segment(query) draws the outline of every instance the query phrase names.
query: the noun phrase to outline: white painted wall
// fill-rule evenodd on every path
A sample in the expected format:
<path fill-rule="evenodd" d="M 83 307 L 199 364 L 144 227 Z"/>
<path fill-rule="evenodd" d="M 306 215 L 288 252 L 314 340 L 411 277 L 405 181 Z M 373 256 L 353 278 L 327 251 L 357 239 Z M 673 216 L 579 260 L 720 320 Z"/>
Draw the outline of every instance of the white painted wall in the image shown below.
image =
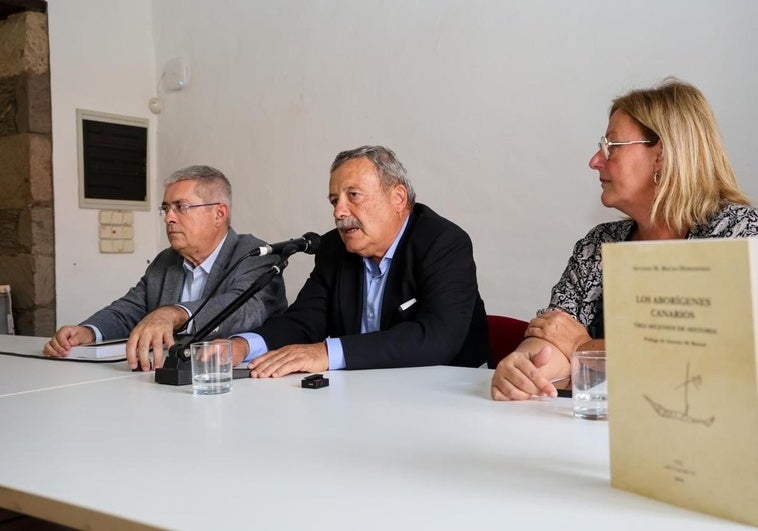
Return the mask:
<path fill-rule="evenodd" d="M 53 169 L 55 204 L 57 317 L 58 325 L 77 323 L 101 307 L 124 294 L 141 276 L 147 264 L 164 244 L 159 242 L 158 219 L 155 203 L 156 121 L 145 105 L 156 88 L 151 0 L 96 1 L 90 0 L 50 0 L 48 5 L 51 75 L 53 142 Z M 78 190 L 76 124 L 76 108 L 151 119 L 149 142 L 150 171 L 153 189 L 153 211 L 134 213 L 135 250 L 133 254 L 100 254 L 98 243 L 98 210 L 78 208 Z"/>
<path fill-rule="evenodd" d="M 597 175 L 586 166 L 605 127 L 610 99 L 634 87 L 647 86 L 671 74 L 700 86 L 713 105 L 740 181 L 748 194 L 757 199 L 754 123 L 758 123 L 758 71 L 757 3 L 750 0 L 641 0 L 619 4 L 591 0 L 555 1 L 418 0 L 413 2 L 329 0 L 226 1 L 159 0 L 152 3 L 152 38 L 144 33 L 151 21 L 143 11 L 149 2 L 85 0 L 50 5 L 52 45 L 64 48 L 53 54 L 54 121 L 71 113 L 81 89 L 93 105 L 101 103 L 113 111 L 144 115 L 150 75 L 131 90 L 121 90 L 113 79 L 127 64 L 142 73 L 152 62 L 148 48 L 154 44 L 156 80 L 168 58 L 184 56 L 191 70 L 190 86 L 181 92 L 162 91 L 165 109 L 158 119 L 158 172 L 161 176 L 190 163 L 212 164 L 225 172 L 234 184 L 234 227 L 274 241 L 332 228 L 327 196 L 328 167 L 337 151 L 365 144 L 384 144 L 394 149 L 406 166 L 421 200 L 464 227 L 474 240 L 480 288 L 489 312 L 528 318 L 548 300 L 549 290 L 562 272 L 574 242 L 596 224 L 620 216 L 600 205 Z M 76 289 L 93 289 L 103 304 L 134 281 L 143 267 L 108 258 L 108 267 L 119 268 L 119 290 L 114 278 L 99 278 L 104 258 L 84 253 L 96 240 L 64 241 L 58 233 L 59 320 L 71 320 L 82 300 Z M 114 70 L 100 71 L 110 52 L 94 45 L 80 56 L 70 38 L 88 28 L 79 17 L 102 23 L 109 43 L 128 37 L 143 41 L 136 55 L 116 54 Z M 54 138 L 57 209 L 63 200 L 73 202 L 75 172 L 74 158 L 61 160 L 60 150 L 72 148 L 62 132 Z M 306 256 L 294 256 L 286 275 L 291 299 L 296 294 L 312 264 Z M 79 227 L 94 230 L 94 221 L 73 206 L 65 214 L 57 210 L 58 231 L 71 215 Z M 82 256 L 99 261 L 85 274 L 69 263 Z M 65 73 L 55 59 L 66 51 Z M 85 84 L 67 80 L 85 71 Z M 62 90 L 66 109 L 60 109 Z"/>

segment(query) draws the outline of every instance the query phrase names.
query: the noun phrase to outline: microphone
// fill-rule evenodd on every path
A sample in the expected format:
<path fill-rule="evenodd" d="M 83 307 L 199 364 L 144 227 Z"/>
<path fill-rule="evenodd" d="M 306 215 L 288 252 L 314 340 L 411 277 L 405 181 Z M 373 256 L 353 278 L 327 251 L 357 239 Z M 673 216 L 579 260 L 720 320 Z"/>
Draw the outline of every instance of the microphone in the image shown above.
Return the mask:
<path fill-rule="evenodd" d="M 289 256 L 297 252 L 313 254 L 317 251 L 320 243 L 320 235 L 310 232 L 299 238 L 255 248 L 238 259 L 226 272 L 224 276 L 195 312 L 196 316 L 214 294 L 226 276 L 238 266 L 243 260 L 252 256 L 261 256 L 269 254 L 276 254 L 280 255 L 276 263 L 258 277 L 250 286 L 199 330 L 193 333 L 175 335 L 176 341 L 170 349 L 162 367 L 155 370 L 155 382 L 160 384 L 179 385 L 186 385 L 191 383 L 191 365 L 189 361 L 189 345 L 193 342 L 200 341 L 215 331 L 222 322 L 265 286 L 276 276 L 281 275 L 288 262 Z"/>
<path fill-rule="evenodd" d="M 320 235 L 309 231 L 299 238 L 263 246 L 253 250 L 257 255 L 264 256 L 270 254 L 290 255 L 299 252 L 303 252 L 307 254 L 313 254 L 318 250 L 320 243 Z"/>

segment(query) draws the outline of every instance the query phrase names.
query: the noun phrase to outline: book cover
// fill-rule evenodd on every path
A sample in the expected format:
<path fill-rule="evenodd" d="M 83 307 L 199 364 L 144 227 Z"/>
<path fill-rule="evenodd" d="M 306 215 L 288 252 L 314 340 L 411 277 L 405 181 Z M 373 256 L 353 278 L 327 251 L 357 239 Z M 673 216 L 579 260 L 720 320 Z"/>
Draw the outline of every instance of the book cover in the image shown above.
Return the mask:
<path fill-rule="evenodd" d="M 717 516 L 758 525 L 758 373 L 756 366 L 756 284 L 758 280 L 758 238 L 619 243 L 603 245 L 604 308 L 609 396 L 608 409 L 612 486 Z"/>
<path fill-rule="evenodd" d="M 125 351 L 127 339 L 117 339 L 111 340 L 84 344 L 72 347 L 69 354 L 68 358 L 93 359 L 116 358 L 126 358 L 126 351 Z"/>

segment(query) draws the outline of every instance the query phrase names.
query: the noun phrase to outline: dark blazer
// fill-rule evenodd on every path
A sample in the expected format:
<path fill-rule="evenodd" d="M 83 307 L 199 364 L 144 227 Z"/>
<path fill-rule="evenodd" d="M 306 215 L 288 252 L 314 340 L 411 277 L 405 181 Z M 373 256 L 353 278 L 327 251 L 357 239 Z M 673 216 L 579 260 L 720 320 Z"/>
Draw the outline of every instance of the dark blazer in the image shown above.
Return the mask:
<path fill-rule="evenodd" d="M 284 314 L 268 321 L 257 330 L 271 350 L 290 344 L 321 342 L 328 337 L 340 337 L 348 369 L 402 367 L 444 364 L 477 367 L 490 358 L 488 332 L 483 300 L 479 297 L 471 240 L 461 228 L 441 217 L 424 205 L 416 204 L 410 216 L 406 230 L 396 249 L 388 274 L 383 298 L 380 331 L 361 334 L 360 329 L 364 284 L 364 265 L 361 257 L 347 251 L 336 229 L 322 236 L 320 248 L 315 257 L 315 266 L 296 300 Z M 399 306 L 413 299 L 417 301 L 403 311 Z"/>
<path fill-rule="evenodd" d="M 87 319 L 81 325 L 95 325 L 102 333 L 104 339 L 125 338 L 139 321 L 148 313 L 161 306 L 177 304 L 181 296 L 185 275 L 182 256 L 170 247 L 160 252 L 149 266 L 140 281 L 123 296 Z M 263 241 L 251 235 L 239 235 L 230 228 L 211 271 L 200 300 L 180 303 L 194 314 L 201 303 L 220 281 L 220 286 L 205 307 L 194 317 L 193 330 L 199 330 L 250 286 L 254 280 L 273 265 L 278 258 L 269 256 L 246 258 L 225 280 L 221 280 L 227 270 L 242 256 L 254 248 L 266 245 Z M 281 313 L 287 305 L 283 280 L 278 276 L 220 325 L 208 338 L 225 337 L 260 326 L 268 317 Z"/>

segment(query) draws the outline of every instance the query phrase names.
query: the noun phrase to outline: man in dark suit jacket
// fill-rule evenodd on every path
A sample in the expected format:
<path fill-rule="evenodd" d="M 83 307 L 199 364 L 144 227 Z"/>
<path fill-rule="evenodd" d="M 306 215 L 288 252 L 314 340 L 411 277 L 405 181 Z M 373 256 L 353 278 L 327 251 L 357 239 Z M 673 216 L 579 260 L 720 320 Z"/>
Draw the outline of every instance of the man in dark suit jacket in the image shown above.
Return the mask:
<path fill-rule="evenodd" d="M 201 329 L 275 263 L 275 257 L 246 258 L 237 264 L 239 259 L 253 249 L 266 244 L 252 235 L 239 235 L 230 227 L 231 185 L 221 172 L 207 166 L 193 166 L 177 171 L 167 179 L 161 211 L 171 247 L 161 252 L 148 267 L 142 279 L 122 297 L 96 313 L 77 326 L 62 326 L 45 346 L 44 353 L 51 356 L 66 356 L 72 346 L 97 340 L 129 337 L 126 348 L 128 362 L 133 369 L 139 364 L 143 370 L 150 370 L 149 349 L 153 350 L 155 368 L 163 365 L 163 345 L 172 346 L 175 332 L 189 327 L 193 330 Z M 208 339 L 227 336 L 259 326 L 270 316 L 280 313 L 287 307 L 283 279 L 277 277 L 236 312 L 226 319 Z M 199 313 L 195 314 L 206 299 L 207 303 Z"/>
<path fill-rule="evenodd" d="M 233 338 L 236 362 L 251 360 L 248 366 L 253 377 L 281 376 L 293 372 L 316 372 L 331 369 L 355 369 L 401 367 L 443 364 L 477 367 L 490 358 L 486 318 L 483 302 L 479 296 L 471 240 L 465 232 L 424 205 L 415 203 L 415 195 L 402 165 L 391 150 L 378 146 L 365 146 L 338 154 L 332 166 L 329 193 L 337 228 L 323 236 L 313 270 L 296 300 L 284 314 L 268 321 L 252 333 Z"/>

